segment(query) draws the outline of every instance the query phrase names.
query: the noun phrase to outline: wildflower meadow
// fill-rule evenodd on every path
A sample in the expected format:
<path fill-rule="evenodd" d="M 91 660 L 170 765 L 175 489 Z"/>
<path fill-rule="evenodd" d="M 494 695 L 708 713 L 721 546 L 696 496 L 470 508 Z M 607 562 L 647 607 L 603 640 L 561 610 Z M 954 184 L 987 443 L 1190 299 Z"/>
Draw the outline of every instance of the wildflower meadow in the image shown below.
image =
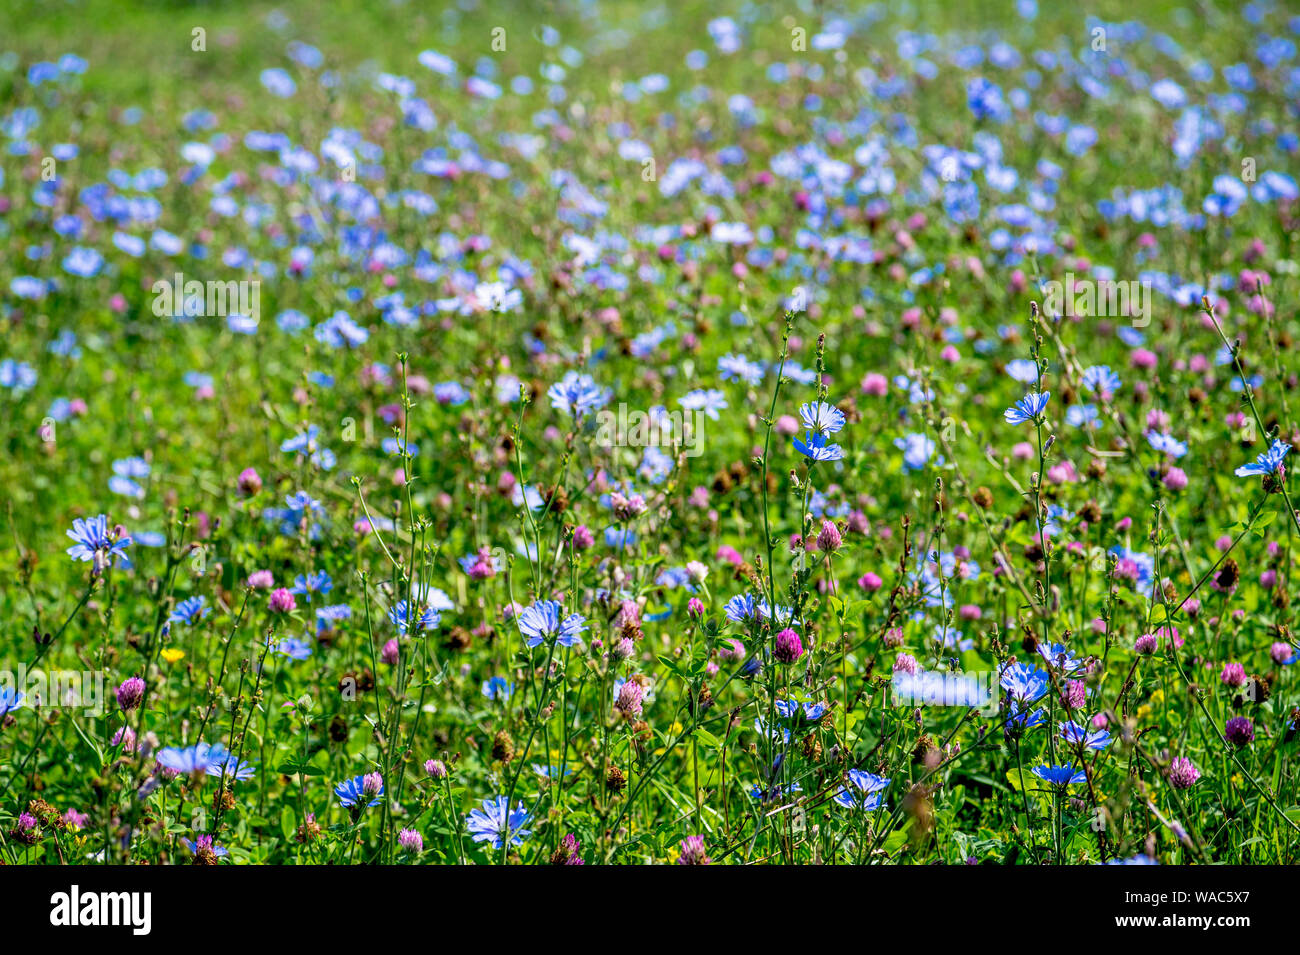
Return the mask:
<path fill-rule="evenodd" d="M 1300 557 L 1300 513 L 1289 479 L 1299 438 L 1300 9 L 1291 3 L 779 2 L 115 3 L 104 0 L 20 0 L 0 13 L 0 434 L 0 860 L 9 865 L 1293 865 L 1300 862 L 1300 660 L 1290 590 Z"/>

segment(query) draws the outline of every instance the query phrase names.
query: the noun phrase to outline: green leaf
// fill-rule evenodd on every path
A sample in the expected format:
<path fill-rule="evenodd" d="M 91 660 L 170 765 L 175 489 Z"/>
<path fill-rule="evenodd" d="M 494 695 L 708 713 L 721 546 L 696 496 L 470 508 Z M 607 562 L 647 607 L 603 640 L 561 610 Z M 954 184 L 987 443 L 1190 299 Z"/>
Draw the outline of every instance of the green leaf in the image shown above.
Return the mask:
<path fill-rule="evenodd" d="M 705 745 L 715 749 L 720 749 L 723 743 L 715 736 L 700 726 L 695 731 L 694 735 L 697 740 Z"/>
<path fill-rule="evenodd" d="M 297 762 L 285 762 L 278 766 L 276 772 L 285 775 L 324 776 L 323 770 L 309 764 L 305 764 Z"/>
<path fill-rule="evenodd" d="M 680 668 L 674 659 L 665 655 L 658 655 L 659 662 L 676 675 L 686 681 L 687 676 Z"/>

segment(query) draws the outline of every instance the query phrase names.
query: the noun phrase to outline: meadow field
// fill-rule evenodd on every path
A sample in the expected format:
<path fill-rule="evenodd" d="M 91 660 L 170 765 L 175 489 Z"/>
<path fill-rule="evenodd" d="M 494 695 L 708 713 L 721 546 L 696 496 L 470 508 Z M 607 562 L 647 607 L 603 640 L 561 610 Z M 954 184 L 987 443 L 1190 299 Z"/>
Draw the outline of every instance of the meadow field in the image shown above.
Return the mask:
<path fill-rule="evenodd" d="M 1300 671 L 1290 594 L 1300 519 L 1288 480 L 1300 429 L 1297 227 L 1300 223 L 1300 7 L 1283 3 L 795 2 L 133 3 L 19 0 L 0 12 L 0 858 L 6 864 L 1252 864 L 1300 863 Z"/>

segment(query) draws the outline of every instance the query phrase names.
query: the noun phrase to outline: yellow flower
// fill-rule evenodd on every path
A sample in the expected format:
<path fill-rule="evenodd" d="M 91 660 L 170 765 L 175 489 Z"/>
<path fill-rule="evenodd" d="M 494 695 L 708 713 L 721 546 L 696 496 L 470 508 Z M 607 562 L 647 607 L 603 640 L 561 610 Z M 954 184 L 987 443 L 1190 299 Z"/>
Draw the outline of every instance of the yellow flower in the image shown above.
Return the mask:
<path fill-rule="evenodd" d="M 1164 694 L 1163 689 L 1156 689 L 1151 695 L 1151 702 L 1152 706 L 1162 704 L 1164 700 Z"/>
<path fill-rule="evenodd" d="M 175 663 L 184 658 L 185 654 L 182 650 L 175 648 L 167 648 L 161 651 L 161 656 L 167 663 Z"/>
<path fill-rule="evenodd" d="M 1147 718 L 1151 712 L 1151 705 L 1143 704 L 1138 709 L 1136 713 L 1136 717 L 1139 722 Z"/>

